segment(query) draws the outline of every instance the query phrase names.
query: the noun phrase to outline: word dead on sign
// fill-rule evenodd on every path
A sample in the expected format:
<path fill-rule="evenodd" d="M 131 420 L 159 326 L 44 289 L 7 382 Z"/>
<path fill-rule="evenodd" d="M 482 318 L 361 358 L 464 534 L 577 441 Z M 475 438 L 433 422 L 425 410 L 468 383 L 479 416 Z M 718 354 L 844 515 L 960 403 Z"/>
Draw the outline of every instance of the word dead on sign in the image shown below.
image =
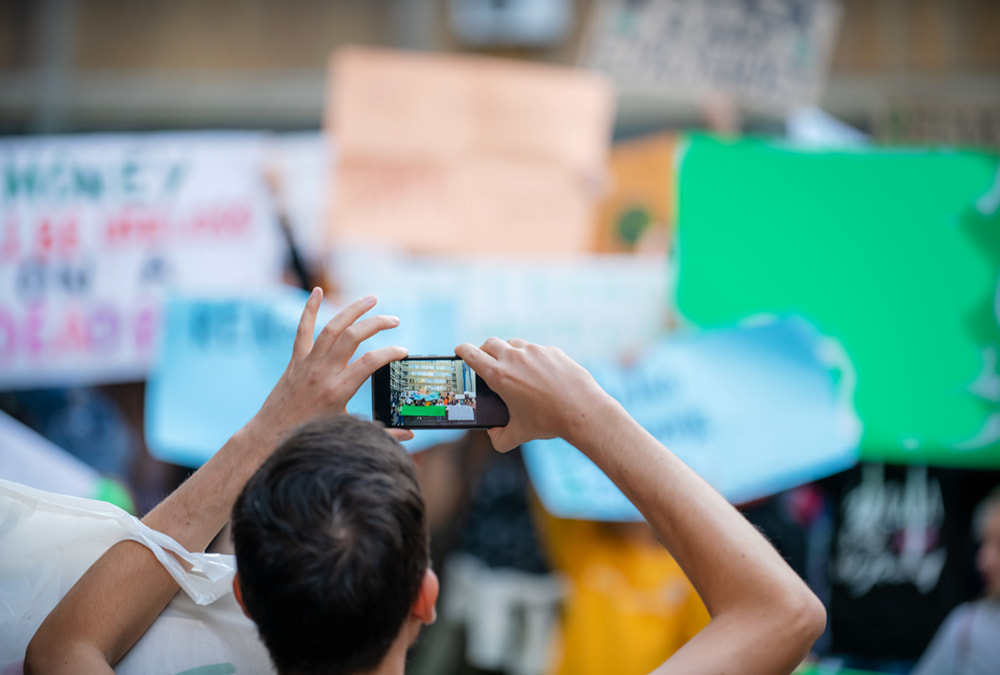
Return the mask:
<path fill-rule="evenodd" d="M 510 252 L 523 253 L 574 253 L 589 250 L 598 183 L 609 153 L 613 108 L 612 88 L 602 76 L 576 69 L 487 58 L 412 54 L 394 51 L 353 48 L 337 51 L 331 60 L 332 93 L 327 112 L 327 126 L 337 140 L 338 164 L 329 229 L 336 244 L 383 244 L 424 253 Z"/>
<path fill-rule="evenodd" d="M 711 3 L 691 0 L 650 0 L 640 3 L 621 0 L 597 3 L 588 43 L 584 51 L 583 64 L 611 76 L 624 94 L 660 97 L 675 97 L 699 102 L 709 94 L 723 94 L 749 106 L 781 111 L 818 102 L 839 18 L 839 6 L 830 0 L 780 0 L 763 4 L 739 0 L 717 0 Z"/>
<path fill-rule="evenodd" d="M 42 386 L 94 384 L 145 378 L 154 355 L 164 297 L 177 290 L 261 289 L 280 280 L 281 257 L 270 198 L 261 184 L 260 171 L 268 146 L 264 134 L 244 132 L 207 132 L 201 133 L 104 134 L 0 140 L 0 390 Z"/>

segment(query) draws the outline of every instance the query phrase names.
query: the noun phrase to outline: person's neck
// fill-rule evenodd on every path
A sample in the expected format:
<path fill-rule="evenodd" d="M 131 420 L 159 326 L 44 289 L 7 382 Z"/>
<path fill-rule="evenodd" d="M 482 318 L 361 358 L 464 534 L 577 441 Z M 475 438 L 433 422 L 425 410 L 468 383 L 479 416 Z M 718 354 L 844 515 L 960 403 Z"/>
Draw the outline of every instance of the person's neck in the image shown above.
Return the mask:
<path fill-rule="evenodd" d="M 421 623 L 410 617 L 405 623 L 383 659 L 373 670 L 355 673 L 354 675 L 404 675 L 408 649 L 414 642 L 419 634 Z M 286 674 L 279 671 L 279 675 L 288 675 Z"/>
<path fill-rule="evenodd" d="M 354 675 L 403 675 L 405 671 L 406 653 L 406 649 L 403 649 L 401 655 L 398 651 L 395 642 L 393 646 L 379 665 L 372 670 L 354 673 Z M 279 675 L 289 675 L 285 672 L 279 671 Z"/>
<path fill-rule="evenodd" d="M 373 670 L 355 674 L 357 675 L 404 675 L 408 650 L 415 640 L 420 631 L 420 624 L 409 617 L 383 659 Z"/>
<path fill-rule="evenodd" d="M 403 630 L 391 646 L 389 651 L 377 667 L 369 673 L 359 674 L 360 675 L 404 675 L 408 648 L 410 643 L 405 634 L 407 632 Z"/>

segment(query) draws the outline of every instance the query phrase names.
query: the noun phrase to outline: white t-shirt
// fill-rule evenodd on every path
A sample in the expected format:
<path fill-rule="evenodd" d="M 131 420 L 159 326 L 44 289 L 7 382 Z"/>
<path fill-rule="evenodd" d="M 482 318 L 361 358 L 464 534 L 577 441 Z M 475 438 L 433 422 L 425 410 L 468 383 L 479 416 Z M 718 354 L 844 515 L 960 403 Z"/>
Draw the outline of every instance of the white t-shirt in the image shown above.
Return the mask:
<path fill-rule="evenodd" d="M 911 674 L 916 675 L 995 675 L 1000 671 L 1000 599 L 984 599 L 960 605 L 950 613 L 940 627 Z"/>

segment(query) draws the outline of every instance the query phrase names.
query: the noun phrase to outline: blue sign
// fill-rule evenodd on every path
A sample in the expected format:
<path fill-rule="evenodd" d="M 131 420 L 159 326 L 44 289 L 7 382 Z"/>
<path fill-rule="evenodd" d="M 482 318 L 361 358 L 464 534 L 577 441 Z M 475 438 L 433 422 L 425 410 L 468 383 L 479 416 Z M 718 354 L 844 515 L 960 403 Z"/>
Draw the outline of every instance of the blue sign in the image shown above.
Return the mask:
<path fill-rule="evenodd" d="M 853 388 L 852 368 L 835 344 L 817 334 L 807 323 L 799 320 L 781 320 L 762 325 L 709 332 L 690 337 L 666 339 L 627 367 L 604 364 L 589 367 L 597 380 L 645 428 L 734 503 L 748 501 L 846 469 L 856 463 L 860 427 L 850 402 Z M 527 443 L 524 454 L 530 478 L 545 507 L 556 516 L 594 520 L 623 521 L 641 520 L 640 513 L 593 463 L 568 443 L 557 439 Z"/>
<path fill-rule="evenodd" d="M 257 412 L 289 362 L 297 325 L 308 294 L 293 288 L 280 288 L 252 297 L 175 296 L 166 303 L 159 354 L 148 379 L 146 399 L 146 443 L 157 459 L 192 467 L 200 466 Z M 447 341 L 449 352 L 457 343 L 447 307 L 431 305 L 408 312 L 398 328 L 377 335 L 362 344 L 356 355 L 387 345 L 403 345 L 413 353 L 432 346 L 432 341 Z M 452 430 L 417 431 L 415 439 L 406 443 L 412 452 L 433 444 L 457 439 L 462 433 Z M 371 392 L 369 379 L 347 405 L 348 412 L 371 420 Z M 317 320 L 317 333 L 334 314 L 333 309 L 324 305 Z M 402 314 L 399 307 L 386 307 L 380 303 L 373 312 Z"/>

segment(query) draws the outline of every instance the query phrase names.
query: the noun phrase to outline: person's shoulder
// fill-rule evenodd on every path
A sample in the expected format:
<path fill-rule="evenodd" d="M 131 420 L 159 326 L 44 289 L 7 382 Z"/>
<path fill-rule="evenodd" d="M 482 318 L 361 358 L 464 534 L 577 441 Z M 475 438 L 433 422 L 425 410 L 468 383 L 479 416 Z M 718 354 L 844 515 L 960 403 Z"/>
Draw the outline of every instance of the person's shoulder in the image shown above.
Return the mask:
<path fill-rule="evenodd" d="M 969 630 L 973 624 L 982 625 L 992 625 L 1000 623 L 1000 603 L 995 599 L 981 598 L 962 603 L 955 607 L 946 617 L 940 627 L 938 632 L 948 638 L 952 638 L 961 633 Z"/>
<path fill-rule="evenodd" d="M 995 598 L 985 597 L 961 603 L 952 610 L 952 614 L 963 616 L 974 613 L 1000 614 L 1000 599 Z"/>
<path fill-rule="evenodd" d="M 978 601 L 970 601 L 959 604 L 948 613 L 940 624 L 934 636 L 933 642 L 950 645 L 954 644 L 960 634 L 967 629 L 968 625 L 975 613 L 975 603 Z"/>
<path fill-rule="evenodd" d="M 944 623 L 955 623 L 966 619 L 976 612 L 983 600 L 972 600 L 960 604 L 953 608 L 946 618 Z"/>
<path fill-rule="evenodd" d="M 1000 623 L 1000 598 L 983 598 L 966 604 L 969 605 L 968 611 L 973 611 L 983 616 L 988 620 L 995 623 Z"/>

